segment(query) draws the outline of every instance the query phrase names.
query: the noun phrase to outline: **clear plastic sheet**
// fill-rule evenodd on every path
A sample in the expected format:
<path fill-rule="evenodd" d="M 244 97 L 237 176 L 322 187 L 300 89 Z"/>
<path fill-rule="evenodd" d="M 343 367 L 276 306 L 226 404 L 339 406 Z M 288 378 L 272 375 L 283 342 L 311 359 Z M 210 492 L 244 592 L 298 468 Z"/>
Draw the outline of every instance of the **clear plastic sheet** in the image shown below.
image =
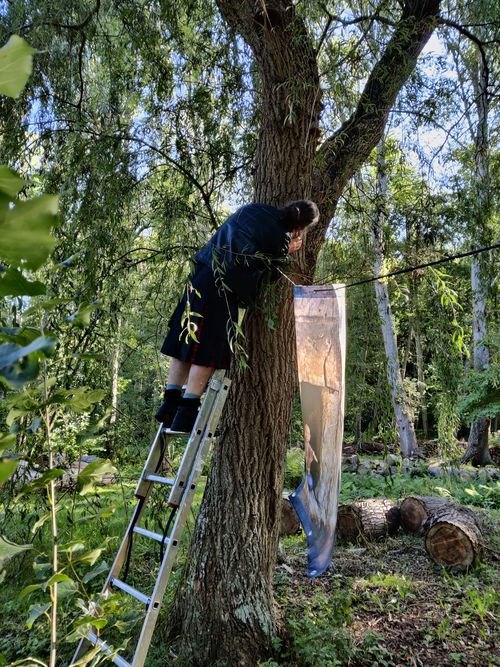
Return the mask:
<path fill-rule="evenodd" d="M 331 561 L 334 545 L 341 471 L 342 440 L 343 436 L 346 336 L 345 285 L 336 284 L 331 286 L 295 286 L 294 291 L 294 301 L 296 332 L 298 371 L 304 428 L 305 472 L 303 480 L 290 499 L 306 533 L 308 552 L 308 576 L 315 577 L 323 573 L 328 567 Z"/>

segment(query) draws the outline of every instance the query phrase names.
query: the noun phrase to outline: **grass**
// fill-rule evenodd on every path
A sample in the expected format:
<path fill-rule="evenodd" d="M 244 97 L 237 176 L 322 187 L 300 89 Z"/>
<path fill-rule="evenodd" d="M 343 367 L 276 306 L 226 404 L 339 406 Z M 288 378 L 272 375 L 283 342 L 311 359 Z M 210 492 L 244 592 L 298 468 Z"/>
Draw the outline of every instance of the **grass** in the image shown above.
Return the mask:
<path fill-rule="evenodd" d="M 467 574 L 451 574 L 435 566 L 426 555 L 421 538 L 399 533 L 380 542 L 336 548 L 333 566 L 324 577 L 311 581 L 305 576 L 306 546 L 302 535 L 283 538 L 275 576 L 276 603 L 281 611 L 280 628 L 275 644 L 275 656 L 264 664 L 268 667 L 397 666 L 467 665 L 481 667 L 500 665 L 495 644 L 499 609 L 497 568 L 499 509 L 499 485 L 495 482 L 468 482 L 448 477 L 437 479 L 428 477 L 357 475 L 346 473 L 343 478 L 340 502 L 383 495 L 396 500 L 408 495 L 449 495 L 459 502 L 474 506 L 488 524 L 488 545 L 481 563 Z M 41 530 L 33 537 L 29 530 L 43 513 L 42 503 L 24 506 L 24 515 L 6 522 L 6 535 L 22 544 L 33 540 L 34 549 L 12 559 L 0 589 L 2 628 L 0 635 L 0 666 L 32 656 L 45 660 L 48 652 L 48 623 L 41 615 L 30 629 L 25 625 L 30 614 L 47 596 L 42 590 L 20 598 L 24 586 L 47 579 L 47 562 L 43 555 L 49 547 L 48 530 Z M 123 483 L 101 488 L 73 510 L 69 502 L 59 514 L 60 542 L 83 542 L 85 554 L 101 549 L 95 562 L 77 561 L 67 570 L 73 579 L 98 572 L 84 585 L 89 599 L 98 592 L 128 522 L 133 503 L 133 492 L 138 471 L 129 467 Z M 128 597 L 114 596 L 105 610 L 108 635 L 118 643 L 137 633 L 140 608 L 133 605 Z M 146 540 L 137 540 L 130 582 L 148 593 L 158 565 L 158 545 Z M 86 596 L 62 585 L 60 632 L 64 635 L 79 611 L 74 602 L 79 599 L 88 604 Z M 164 626 L 182 569 L 190 534 L 185 531 L 181 555 L 169 583 L 158 626 Z M 146 667 L 163 665 L 170 648 L 164 644 L 161 631 L 156 631 Z M 156 497 L 148 527 L 159 531 L 165 514 L 164 499 Z M 60 664 L 67 664 L 76 643 L 72 635 L 60 645 Z M 196 495 L 199 504 L 202 492 L 201 484 Z M 290 480 L 297 471 L 289 467 Z"/>

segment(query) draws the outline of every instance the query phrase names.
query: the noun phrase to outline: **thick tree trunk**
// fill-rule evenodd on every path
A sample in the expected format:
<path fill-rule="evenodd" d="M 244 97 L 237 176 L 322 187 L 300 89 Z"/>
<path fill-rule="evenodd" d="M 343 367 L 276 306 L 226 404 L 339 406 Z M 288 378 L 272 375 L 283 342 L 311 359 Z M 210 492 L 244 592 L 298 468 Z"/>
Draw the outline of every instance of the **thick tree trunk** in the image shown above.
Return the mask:
<path fill-rule="evenodd" d="M 464 570 L 473 565 L 480 555 L 482 539 L 481 531 L 476 517 L 470 509 L 456 505 L 444 508 L 431 515 L 424 526 L 425 536 L 425 547 L 429 555 L 437 564 Z"/>
<path fill-rule="evenodd" d="M 342 542 L 351 542 L 361 540 L 370 540 L 379 539 L 395 533 L 398 529 L 400 524 L 399 509 L 391 500 L 384 498 L 374 498 L 356 501 L 348 505 L 341 505 L 338 510 L 337 535 Z"/>
<path fill-rule="evenodd" d="M 476 209 L 473 222 L 472 234 L 473 246 L 485 245 L 490 207 L 488 117 L 489 103 L 487 86 L 488 84 L 486 67 L 479 53 L 479 71 L 475 79 L 476 101 L 478 116 L 478 128 L 475 141 L 475 169 Z M 489 366 L 489 352 L 485 342 L 488 333 L 487 320 L 488 279 L 485 255 L 479 254 L 472 257 L 471 266 L 473 348 L 473 363 L 475 371 L 482 371 Z M 482 466 L 492 463 L 488 447 L 489 418 L 483 417 L 476 420 L 472 425 L 463 462 L 471 461 L 473 465 Z"/>
<path fill-rule="evenodd" d="M 409 496 L 402 501 L 400 507 L 401 523 L 403 527 L 407 532 L 419 534 L 423 533 L 423 526 L 429 516 L 441 509 L 456 504 L 448 498 L 429 496 Z"/>
<path fill-rule="evenodd" d="M 214 451 L 211 470 L 197 522 L 185 576 L 171 614 L 172 630 L 182 635 L 182 649 L 191 665 L 212 665 L 221 660 L 235 666 L 254 665 L 269 652 L 276 627 L 273 604 L 272 586 L 280 519 L 280 498 L 283 484 L 285 451 L 296 384 L 293 313 L 290 288 L 284 284 L 277 328 L 271 332 L 262 313 L 248 313 L 245 328 L 251 370 L 243 372 L 233 367 L 233 383 L 227 403 L 221 436 Z M 312 196 L 321 205 L 323 218 L 307 240 L 305 253 L 300 257 L 300 273 L 312 275 L 320 245 L 343 188 L 379 140 L 385 121 L 397 94 L 411 72 L 421 50 L 433 31 L 439 0 L 423 0 L 406 3 L 400 24 L 365 89 L 362 108 L 351 119 L 348 142 L 329 142 L 313 175 L 317 144 L 321 96 L 315 50 L 302 21 L 297 18 L 292 0 L 217 0 L 223 17 L 250 44 L 261 78 L 260 121 L 253 199 L 277 205 L 294 198 Z M 346 151 L 349 158 L 335 163 L 339 151 Z M 365 136 L 358 142 L 360 125 Z"/>
<path fill-rule="evenodd" d="M 396 426 L 399 435 L 401 454 L 404 458 L 419 455 L 414 428 L 409 409 L 407 396 L 404 387 L 400 368 L 397 342 L 394 323 L 387 285 L 385 281 L 375 281 L 374 285 L 387 363 L 387 374 Z M 383 274 L 384 245 L 383 236 L 383 224 L 385 215 L 387 184 L 382 142 L 377 147 L 377 202 L 372 221 L 372 236 L 374 255 L 374 275 Z"/>

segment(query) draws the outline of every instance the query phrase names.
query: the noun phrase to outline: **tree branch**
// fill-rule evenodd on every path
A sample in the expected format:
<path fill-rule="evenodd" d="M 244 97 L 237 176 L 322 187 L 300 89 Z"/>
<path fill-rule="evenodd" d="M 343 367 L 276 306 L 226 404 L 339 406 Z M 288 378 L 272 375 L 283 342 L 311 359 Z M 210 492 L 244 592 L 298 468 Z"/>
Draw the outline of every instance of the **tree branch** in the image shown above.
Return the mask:
<path fill-rule="evenodd" d="M 389 113 L 401 89 L 413 71 L 418 57 L 431 35 L 436 25 L 439 8 L 439 0 L 406 0 L 402 15 L 385 50 L 370 74 L 355 111 L 333 136 L 325 141 L 319 152 L 321 162 L 325 165 L 324 174 L 328 180 L 322 184 L 328 198 L 336 203 L 347 182 L 368 157 L 382 136 Z"/>

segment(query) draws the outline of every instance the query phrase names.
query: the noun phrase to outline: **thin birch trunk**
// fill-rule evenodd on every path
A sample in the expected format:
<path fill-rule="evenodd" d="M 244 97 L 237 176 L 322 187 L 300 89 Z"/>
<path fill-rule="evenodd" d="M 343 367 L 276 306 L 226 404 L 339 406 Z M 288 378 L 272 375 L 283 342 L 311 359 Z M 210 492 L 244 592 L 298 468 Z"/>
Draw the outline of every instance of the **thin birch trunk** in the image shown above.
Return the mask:
<path fill-rule="evenodd" d="M 487 87 L 487 72 L 483 61 L 478 52 L 479 66 L 473 76 L 478 116 L 478 126 L 475 141 L 475 177 L 476 205 L 472 227 L 473 246 L 478 247 L 486 242 L 486 231 L 490 206 L 488 119 L 489 103 Z M 488 368 L 490 362 L 489 351 L 485 341 L 488 333 L 487 320 L 487 301 L 489 288 L 487 274 L 486 257 L 480 253 L 472 257 L 471 266 L 473 359 L 474 370 L 482 371 Z M 472 461 L 473 465 L 486 465 L 492 463 L 488 447 L 488 437 L 490 422 L 488 417 L 480 417 L 472 424 L 466 452 L 462 462 Z"/>
<path fill-rule="evenodd" d="M 419 455 L 413 423 L 410 414 L 407 397 L 402 380 L 394 322 L 387 285 L 384 281 L 379 280 L 374 283 L 382 333 L 387 361 L 387 373 L 397 430 L 399 435 L 401 452 L 402 456 L 407 457 Z M 377 147 L 377 203 L 372 222 L 372 238 L 375 257 L 374 264 L 374 274 L 379 276 L 383 271 L 384 248 L 383 231 L 383 223 L 385 215 L 385 203 L 387 191 L 387 181 L 382 140 Z"/>

